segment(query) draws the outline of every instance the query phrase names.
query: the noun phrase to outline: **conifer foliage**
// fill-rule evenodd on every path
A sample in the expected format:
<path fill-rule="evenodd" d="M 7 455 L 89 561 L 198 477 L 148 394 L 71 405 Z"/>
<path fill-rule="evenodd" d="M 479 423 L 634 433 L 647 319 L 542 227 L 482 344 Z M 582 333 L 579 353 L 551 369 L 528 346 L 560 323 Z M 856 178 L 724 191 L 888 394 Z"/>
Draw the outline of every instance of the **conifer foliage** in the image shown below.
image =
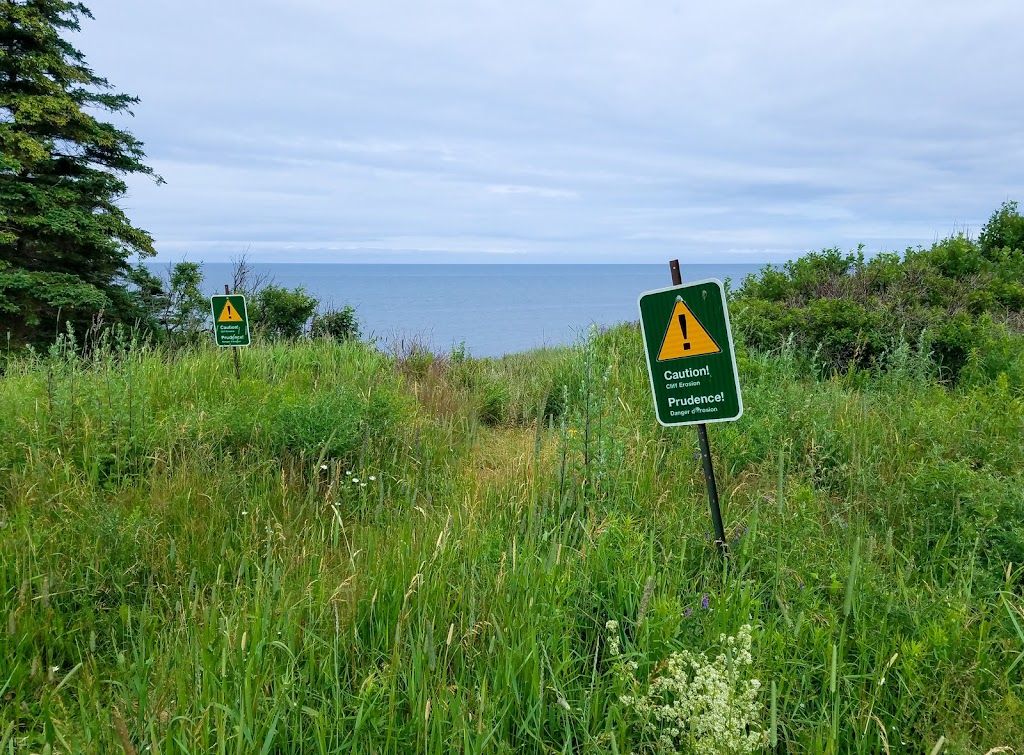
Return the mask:
<path fill-rule="evenodd" d="M 135 137 L 96 116 L 103 113 L 128 114 L 138 98 L 113 92 L 111 85 L 88 67 L 84 57 L 65 37 L 79 28 L 79 19 L 93 17 L 85 5 L 65 0 L 0 0 L 0 322 L 16 343 L 43 342 L 67 321 L 84 325 L 101 315 L 107 322 L 132 322 L 144 315 L 136 290 L 156 283 L 131 260 L 154 255 L 152 236 L 133 225 L 116 203 L 126 193 L 125 175 L 141 172 L 161 181 L 143 162 L 142 144 Z"/>

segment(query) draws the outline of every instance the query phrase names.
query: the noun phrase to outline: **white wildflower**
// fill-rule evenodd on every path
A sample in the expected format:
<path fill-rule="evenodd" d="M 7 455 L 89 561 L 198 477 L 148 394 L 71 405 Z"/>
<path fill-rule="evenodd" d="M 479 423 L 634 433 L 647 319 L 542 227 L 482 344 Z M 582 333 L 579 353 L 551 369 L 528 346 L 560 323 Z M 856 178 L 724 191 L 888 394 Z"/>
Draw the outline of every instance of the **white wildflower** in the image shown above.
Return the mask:
<path fill-rule="evenodd" d="M 372 475 L 368 477 L 370 481 L 376 481 L 376 476 Z"/>
<path fill-rule="evenodd" d="M 620 654 L 620 645 L 617 632 L 618 630 L 618 623 L 614 620 L 609 620 L 606 624 L 606 628 L 609 633 L 607 639 L 608 643 L 609 653 L 613 658 L 617 658 Z"/>
<path fill-rule="evenodd" d="M 767 745 L 767 734 L 760 726 L 761 705 L 756 701 L 761 685 L 759 680 L 746 678 L 747 669 L 753 662 L 751 652 L 751 627 L 745 624 L 735 637 L 720 637 L 724 651 L 711 660 L 705 653 L 695 654 L 685 650 L 671 655 L 661 664 L 656 665 L 656 676 L 644 687 L 636 676 L 637 664 L 620 657 L 618 634 L 609 634 L 608 643 L 616 672 L 629 687 L 642 694 L 622 695 L 619 700 L 633 714 L 643 737 L 657 744 L 660 751 L 672 753 L 691 752 L 701 755 L 748 755 Z M 610 633 L 617 630 L 618 624 L 611 620 L 606 626 Z"/>

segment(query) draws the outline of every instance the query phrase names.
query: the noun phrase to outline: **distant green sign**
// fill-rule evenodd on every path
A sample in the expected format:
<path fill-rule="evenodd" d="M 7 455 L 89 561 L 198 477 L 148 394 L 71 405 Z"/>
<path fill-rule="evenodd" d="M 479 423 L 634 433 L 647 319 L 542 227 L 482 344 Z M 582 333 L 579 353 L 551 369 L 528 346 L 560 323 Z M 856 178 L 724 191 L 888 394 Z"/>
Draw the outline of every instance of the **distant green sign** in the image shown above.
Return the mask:
<path fill-rule="evenodd" d="M 662 425 L 671 426 L 736 420 L 743 414 L 743 407 L 724 289 L 720 280 L 710 279 L 679 286 L 647 292 L 639 297 L 640 319 L 657 420 Z"/>
<path fill-rule="evenodd" d="M 216 345 L 225 347 L 240 346 L 248 346 L 250 342 L 250 337 L 245 299 L 243 295 L 220 295 L 211 297 Z"/>

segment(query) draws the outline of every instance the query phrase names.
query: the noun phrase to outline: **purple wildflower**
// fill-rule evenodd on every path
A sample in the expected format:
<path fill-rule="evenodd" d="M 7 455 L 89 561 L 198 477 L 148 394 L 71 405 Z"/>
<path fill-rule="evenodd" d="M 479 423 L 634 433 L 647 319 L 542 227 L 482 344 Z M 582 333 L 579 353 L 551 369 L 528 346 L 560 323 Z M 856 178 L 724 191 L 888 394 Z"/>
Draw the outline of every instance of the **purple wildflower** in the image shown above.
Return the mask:
<path fill-rule="evenodd" d="M 701 602 L 701 608 L 708 611 L 710 602 L 707 594 L 703 594 Z"/>

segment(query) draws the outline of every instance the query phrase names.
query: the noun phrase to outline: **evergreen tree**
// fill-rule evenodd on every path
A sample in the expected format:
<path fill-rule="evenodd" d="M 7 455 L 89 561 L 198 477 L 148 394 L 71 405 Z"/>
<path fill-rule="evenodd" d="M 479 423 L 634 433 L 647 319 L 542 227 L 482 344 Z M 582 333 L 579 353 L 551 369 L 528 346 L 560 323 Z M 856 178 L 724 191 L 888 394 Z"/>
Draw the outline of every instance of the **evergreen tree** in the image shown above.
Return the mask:
<path fill-rule="evenodd" d="M 16 343 L 45 341 L 66 321 L 86 324 L 101 314 L 106 321 L 131 323 L 147 315 L 140 301 L 151 293 L 156 279 L 130 260 L 154 255 L 152 236 L 132 224 L 116 203 L 127 191 L 123 176 L 140 172 L 161 181 L 143 162 L 142 144 L 130 134 L 92 115 L 98 111 L 128 114 L 138 98 L 112 92 L 110 83 L 90 71 L 83 55 L 62 36 L 79 29 L 79 18 L 93 18 L 84 4 L 62 0 L 0 0 L 0 324 L 0 330 L 11 332 Z"/>

